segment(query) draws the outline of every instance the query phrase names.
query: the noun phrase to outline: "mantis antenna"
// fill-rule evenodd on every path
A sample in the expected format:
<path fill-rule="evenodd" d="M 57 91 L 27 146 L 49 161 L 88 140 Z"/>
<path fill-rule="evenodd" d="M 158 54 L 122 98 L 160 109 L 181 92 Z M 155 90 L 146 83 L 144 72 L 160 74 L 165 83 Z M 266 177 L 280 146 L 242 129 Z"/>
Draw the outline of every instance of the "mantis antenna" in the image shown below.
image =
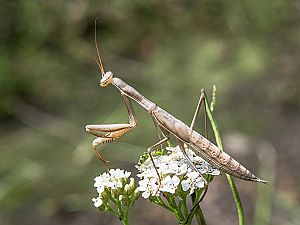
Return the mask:
<path fill-rule="evenodd" d="M 97 19 L 99 18 L 96 18 L 95 21 L 95 32 L 94 30 L 95 34 L 94 39 L 97 53 L 98 57 L 98 61 L 96 58 L 95 56 L 94 58 L 101 72 L 102 76 L 106 73 L 105 72 L 102 62 L 99 52 L 99 50 L 97 40 Z"/>

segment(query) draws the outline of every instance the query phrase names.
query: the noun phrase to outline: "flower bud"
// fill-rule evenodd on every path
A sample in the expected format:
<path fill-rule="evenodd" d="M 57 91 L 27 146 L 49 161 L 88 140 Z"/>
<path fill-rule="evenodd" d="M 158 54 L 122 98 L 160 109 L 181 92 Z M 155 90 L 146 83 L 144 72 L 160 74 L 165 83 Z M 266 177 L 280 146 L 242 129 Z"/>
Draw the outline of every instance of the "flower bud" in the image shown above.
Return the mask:
<path fill-rule="evenodd" d="M 137 189 L 135 189 L 133 193 L 133 200 L 134 200 L 138 199 L 141 195 L 141 192 Z"/>
<path fill-rule="evenodd" d="M 129 195 L 130 195 L 134 192 L 136 188 L 136 184 L 134 178 L 130 178 L 130 180 L 129 184 L 126 184 L 124 188 L 124 191 Z"/>

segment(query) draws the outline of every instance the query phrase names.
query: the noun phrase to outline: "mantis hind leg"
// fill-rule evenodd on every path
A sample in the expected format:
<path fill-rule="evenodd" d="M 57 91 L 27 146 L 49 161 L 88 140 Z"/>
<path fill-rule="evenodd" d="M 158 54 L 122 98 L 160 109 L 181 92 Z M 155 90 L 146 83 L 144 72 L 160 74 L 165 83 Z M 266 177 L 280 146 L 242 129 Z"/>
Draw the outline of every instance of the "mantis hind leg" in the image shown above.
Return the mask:
<path fill-rule="evenodd" d="M 207 186 L 208 182 L 206 180 L 199 171 L 197 167 L 195 165 L 191 160 L 187 154 L 184 147 L 184 143 L 181 140 L 177 139 L 178 145 L 187 161 L 190 166 L 194 171 L 198 172 L 201 177 L 204 181 L 205 186 Z"/>
<path fill-rule="evenodd" d="M 187 160 L 189 165 L 190 165 L 192 169 L 199 173 L 200 177 L 203 179 L 204 183 L 204 192 L 202 192 L 202 195 L 199 200 L 195 203 L 195 193 L 193 193 L 192 198 L 193 204 L 194 204 L 187 218 L 185 223 L 183 224 L 187 224 L 190 218 L 192 218 L 192 216 L 198 209 L 201 210 L 199 207 L 200 202 L 201 203 L 205 196 L 207 192 L 208 188 L 208 183 L 207 181 L 202 175 L 198 169 L 195 165 L 191 160 L 187 154 L 184 148 L 184 144 L 181 140 L 177 139 L 178 144 L 183 154 Z"/>
<path fill-rule="evenodd" d="M 199 113 L 200 109 L 201 106 L 204 105 L 204 132 L 207 139 L 208 137 L 207 125 L 208 123 L 208 118 L 206 106 L 207 100 L 205 92 L 202 88 L 201 91 L 201 92 L 197 106 L 190 126 L 192 132 L 194 128 L 195 122 Z M 205 188 L 204 192 L 202 192 L 202 195 L 200 199 L 195 203 L 193 198 L 193 203 L 194 205 L 190 212 L 186 221 L 187 223 L 189 220 L 189 219 L 196 210 L 198 209 L 199 205 L 203 200 L 208 190 L 208 185 L 206 185 Z M 215 87 L 214 85 L 213 92 L 213 101 L 212 99 L 213 105 L 210 106 L 213 107 L 215 103 Z"/>

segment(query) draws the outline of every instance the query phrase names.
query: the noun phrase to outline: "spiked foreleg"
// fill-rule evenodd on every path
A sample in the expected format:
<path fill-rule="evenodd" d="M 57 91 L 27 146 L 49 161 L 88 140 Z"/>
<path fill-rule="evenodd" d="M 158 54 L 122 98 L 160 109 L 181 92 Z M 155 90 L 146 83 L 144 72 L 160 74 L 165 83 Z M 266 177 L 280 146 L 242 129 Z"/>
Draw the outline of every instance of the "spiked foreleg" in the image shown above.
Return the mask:
<path fill-rule="evenodd" d="M 130 99 L 125 95 L 121 93 L 127 109 L 129 117 L 129 124 L 117 124 L 95 125 L 87 125 L 86 127 L 86 131 L 98 137 L 92 142 L 93 149 L 97 157 L 107 166 L 108 161 L 105 160 L 101 155 L 97 147 L 100 143 L 101 144 L 113 141 L 119 138 L 128 131 L 133 128 L 136 127 L 137 123 L 135 115 Z"/>

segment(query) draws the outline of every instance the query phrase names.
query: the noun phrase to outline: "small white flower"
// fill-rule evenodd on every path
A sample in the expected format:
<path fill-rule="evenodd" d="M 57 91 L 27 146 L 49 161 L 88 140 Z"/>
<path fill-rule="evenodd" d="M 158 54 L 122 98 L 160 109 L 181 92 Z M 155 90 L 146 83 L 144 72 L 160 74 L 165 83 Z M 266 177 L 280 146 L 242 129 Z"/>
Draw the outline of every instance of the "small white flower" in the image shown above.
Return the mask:
<path fill-rule="evenodd" d="M 195 186 L 198 188 L 203 188 L 205 185 L 205 183 L 202 177 L 201 177 L 197 178 L 197 179 L 195 183 Z"/>
<path fill-rule="evenodd" d="M 168 192 L 174 194 L 180 182 L 180 180 L 175 174 L 172 178 L 169 176 L 166 177 L 162 180 L 161 184 L 162 182 L 161 186 L 160 191 L 164 192 Z"/>
<path fill-rule="evenodd" d="M 178 171 L 177 174 L 178 175 L 182 175 L 186 173 L 187 173 L 188 168 L 187 164 L 184 164 L 180 166 Z"/>
<path fill-rule="evenodd" d="M 102 199 L 99 197 L 95 198 L 93 198 L 92 201 L 94 202 L 94 206 L 97 208 L 101 206 L 103 203 Z"/>
<path fill-rule="evenodd" d="M 104 184 L 109 181 L 109 175 L 106 173 L 105 173 L 93 179 L 95 180 L 94 187 L 99 187 L 103 185 Z"/>
<path fill-rule="evenodd" d="M 110 169 L 109 174 L 116 179 L 128 178 L 131 174 L 131 172 L 125 171 L 118 168 L 119 169 Z"/>
<path fill-rule="evenodd" d="M 183 180 L 181 183 L 183 191 L 188 191 L 186 190 L 190 189 L 191 186 L 189 181 L 187 180 Z"/>
<path fill-rule="evenodd" d="M 127 193 L 131 187 L 129 184 L 126 184 L 124 187 L 124 189 Z"/>
<path fill-rule="evenodd" d="M 190 194 L 192 194 L 196 188 L 203 188 L 205 184 L 204 180 L 203 179 L 198 172 L 192 171 L 194 172 L 187 173 L 187 178 L 181 182 L 182 186 L 182 188 L 185 192 L 186 191 L 190 189 L 189 195 Z"/>
<path fill-rule="evenodd" d="M 210 174 L 215 176 L 220 175 L 220 170 L 216 169 L 211 169 L 213 170 L 209 171 L 209 175 Z"/>
<path fill-rule="evenodd" d="M 158 189 L 157 180 L 155 178 L 151 178 L 151 179 L 146 178 L 144 179 L 139 181 L 139 185 L 138 190 L 142 192 L 142 197 L 147 198 L 151 196 L 155 196 L 158 191 Z"/>
<path fill-rule="evenodd" d="M 105 188 L 104 184 L 103 186 L 100 186 L 96 188 L 97 191 L 100 195 L 103 191 L 104 193 Z"/>
<path fill-rule="evenodd" d="M 150 179 L 146 178 L 142 180 L 141 179 L 138 183 L 139 185 L 138 189 L 141 191 L 146 191 L 147 190 L 148 182 L 149 184 L 149 180 Z"/>
<path fill-rule="evenodd" d="M 200 176 L 199 172 L 193 171 L 189 173 L 188 172 L 187 177 L 190 178 L 192 180 L 194 180 Z"/>

